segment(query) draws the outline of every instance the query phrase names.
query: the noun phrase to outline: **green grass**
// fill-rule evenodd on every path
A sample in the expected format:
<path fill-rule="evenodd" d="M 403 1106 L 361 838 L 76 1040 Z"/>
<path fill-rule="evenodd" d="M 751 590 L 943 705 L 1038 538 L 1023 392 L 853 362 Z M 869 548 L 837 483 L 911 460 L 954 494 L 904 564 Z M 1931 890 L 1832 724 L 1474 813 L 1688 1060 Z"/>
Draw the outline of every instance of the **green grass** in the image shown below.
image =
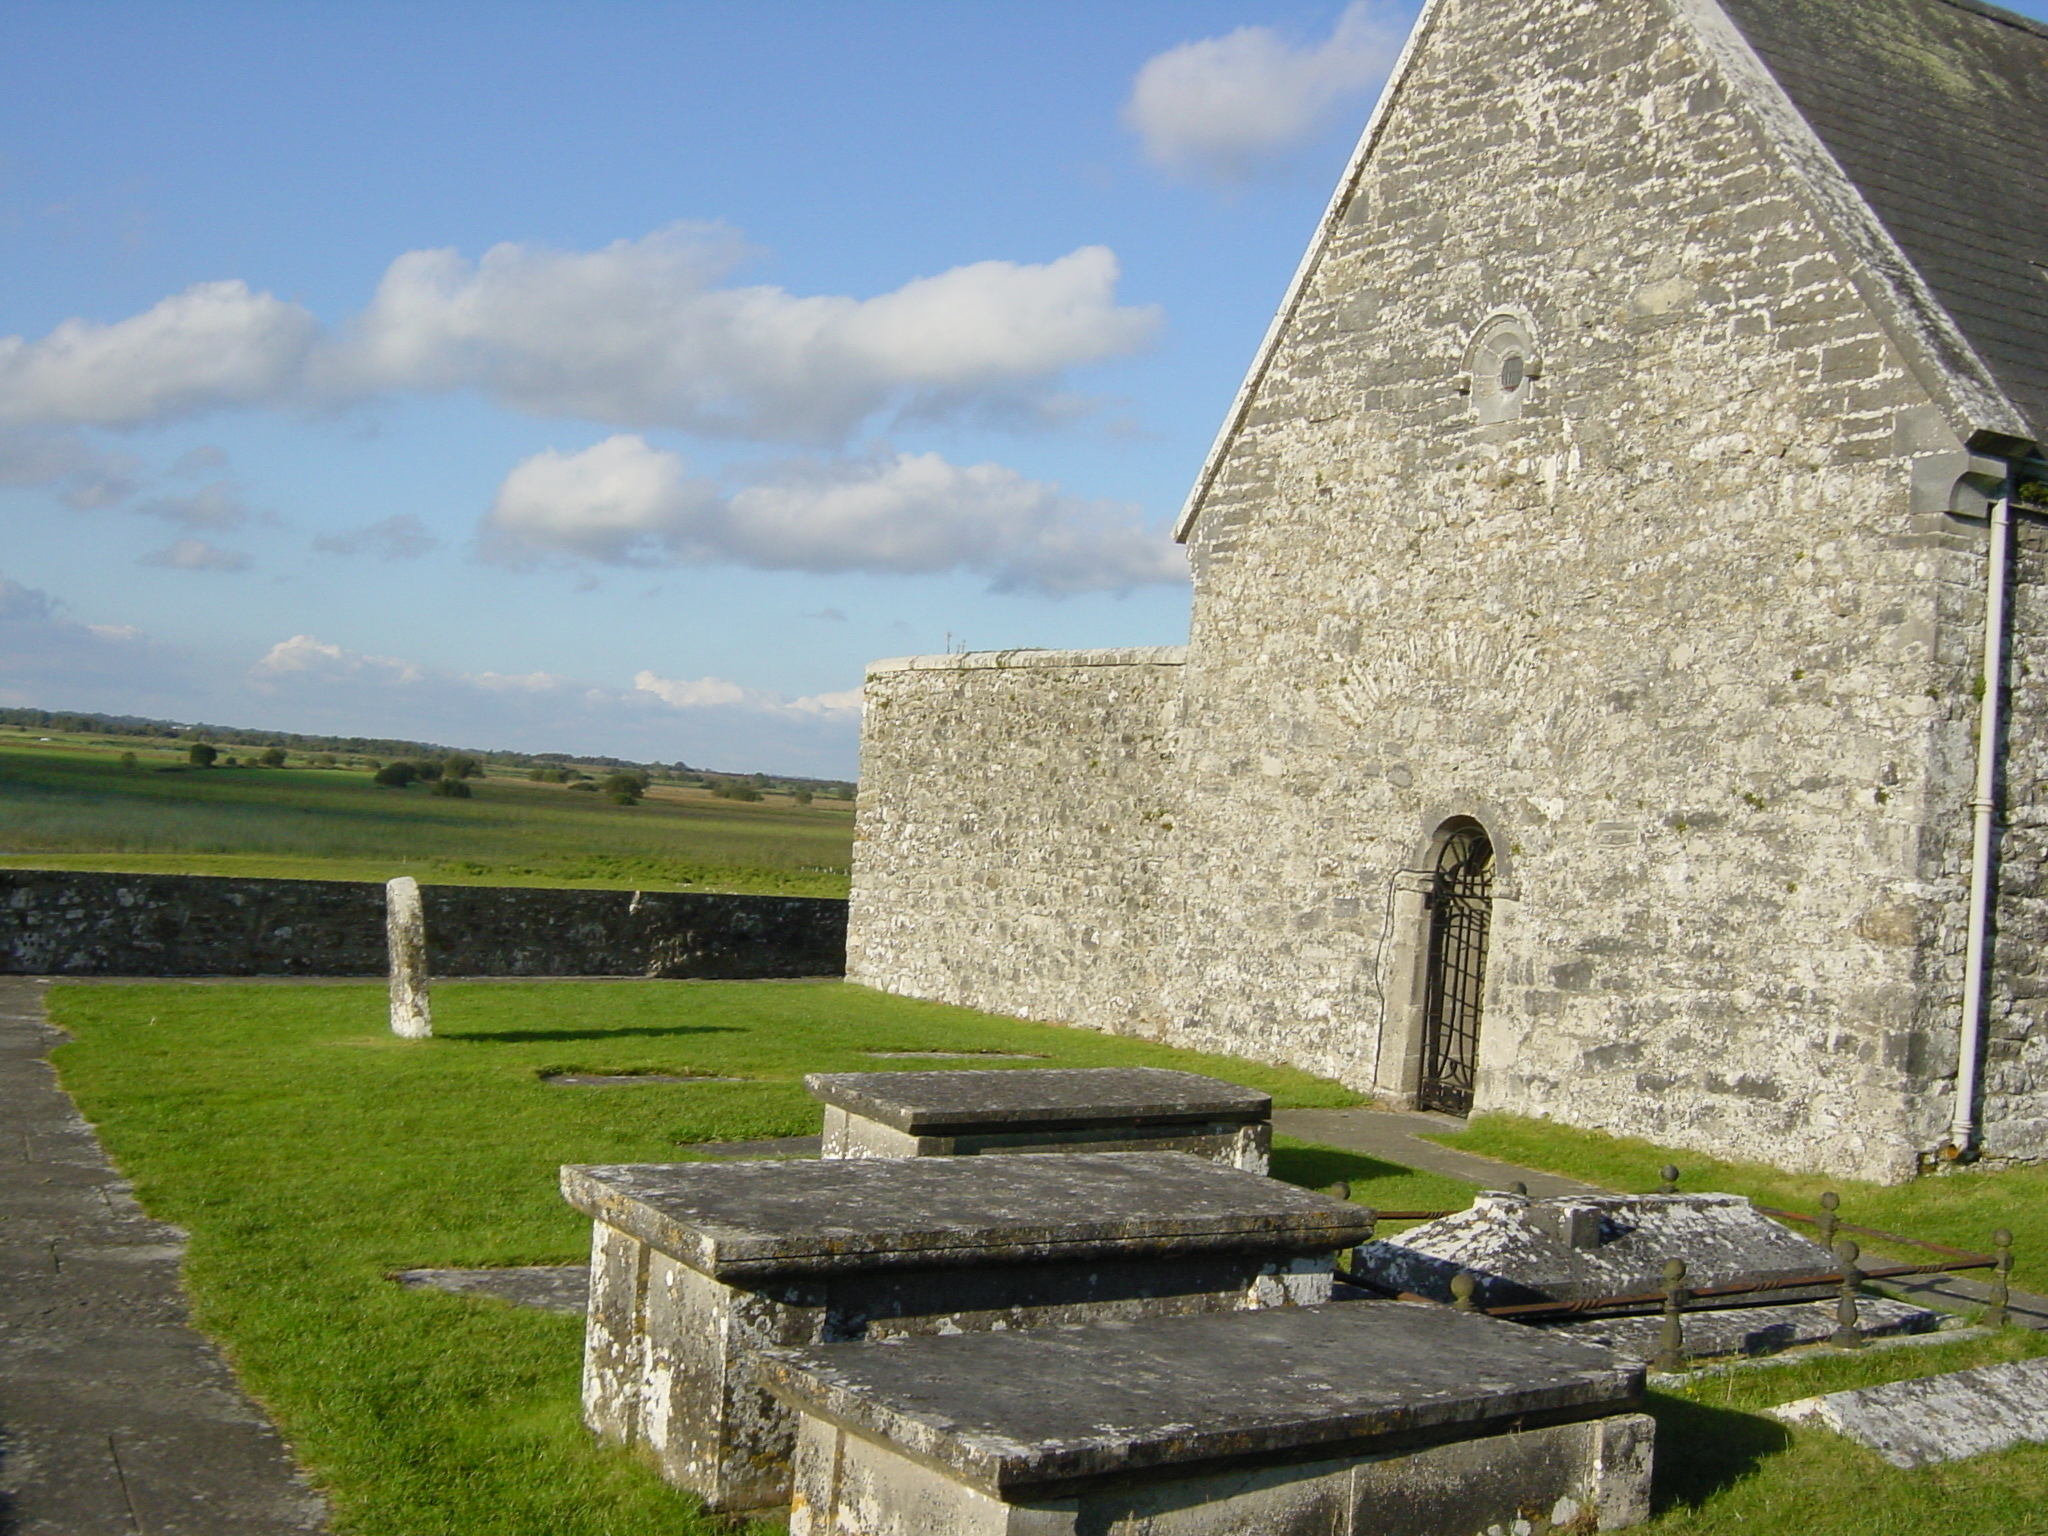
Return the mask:
<path fill-rule="evenodd" d="M 1305 1073 L 889 997 L 842 983 L 629 983 L 444 983 L 435 990 L 436 1038 L 412 1043 L 389 1036 L 382 989 L 372 985 L 60 985 L 50 995 L 52 1013 L 74 1036 L 55 1055 L 62 1077 L 151 1212 L 192 1233 L 185 1275 L 199 1324 L 220 1341 L 335 1503 L 342 1536 L 708 1536 L 720 1527 L 627 1455 L 594 1447 L 578 1419 L 578 1320 L 389 1283 L 402 1267 L 577 1262 L 587 1249 L 587 1224 L 556 1195 L 559 1163 L 676 1160 L 689 1142 L 816 1132 L 819 1113 L 797 1081 L 805 1071 L 929 1066 L 871 1059 L 869 1051 L 932 1050 L 1034 1053 L 1044 1065 L 1172 1064 L 1266 1089 L 1282 1107 L 1350 1104 L 1356 1095 Z M 1650 1400 L 1660 1423 L 1657 1536 L 2038 1536 L 2048 1484 L 2048 1447 L 2026 1447 L 1946 1468 L 1904 1474 L 1819 1430 L 1781 1427 L 1760 1410 L 1803 1395 L 2042 1351 L 2048 1340 L 2011 1330 L 1994 1338 L 1738 1370 Z M 1347 1178 L 1357 1200 L 1387 1208 L 1461 1208 L 1471 1186 L 1344 1152 L 1282 1140 L 1274 1172 L 1314 1188 Z M 1606 1163 L 1562 1164 L 1546 1128 L 1485 1120 L 1460 1143 L 1628 1188 L 1654 1181 L 1661 1150 L 1609 1143 Z M 742 1083 L 595 1089 L 549 1088 L 543 1071 L 720 1073 Z M 1737 1182 L 1700 1158 L 1681 1158 L 1694 1188 Z"/>
<path fill-rule="evenodd" d="M 1679 1166 L 1684 1189 L 1732 1191 L 1777 1208 L 1816 1214 L 1820 1194 L 1831 1189 L 1841 1196 L 1841 1220 L 1947 1245 L 1988 1253 L 1995 1228 L 2009 1229 L 2015 1236 L 2015 1284 L 2048 1289 L 2048 1167 L 1954 1170 L 1894 1187 L 1783 1170 L 1759 1163 L 1732 1162 L 1529 1118 L 1496 1114 L 1477 1117 L 1465 1132 L 1429 1138 L 1457 1148 L 1628 1193 L 1655 1190 L 1662 1165 Z M 1911 1259 L 1913 1253 L 1858 1239 L 1872 1249 Z"/>
<path fill-rule="evenodd" d="M 2027 1445 L 1961 1462 L 1911 1471 L 1893 1468 L 1874 1453 L 1816 1427 L 1782 1425 L 1763 1410 L 1803 1397 L 2047 1353 L 2048 1338 L 2014 1328 L 1989 1339 L 1852 1354 L 1816 1350 L 1781 1363 L 1701 1377 L 1680 1392 L 1652 1392 L 1649 1405 L 1658 1425 L 1655 1471 L 1656 1518 L 1640 1529 L 1648 1536 L 2040 1536 L 2048 1506 L 2048 1445 Z"/>
<path fill-rule="evenodd" d="M 0 747 L 0 866 L 375 881 L 406 873 L 429 883 L 705 890 L 833 896 L 846 894 L 852 830 L 852 805 L 828 800 L 805 807 L 778 796 L 757 804 L 715 799 L 706 792 L 658 787 L 638 806 L 611 805 L 590 794 L 502 775 L 475 781 L 468 800 L 375 785 L 365 769 L 185 768 L 182 753 L 130 743 L 58 737 L 46 744 L 9 734 Z M 123 750 L 137 752 L 137 768 L 121 767 Z"/>
<path fill-rule="evenodd" d="M 841 983 L 444 983 L 434 990 L 436 1038 L 412 1043 L 389 1035 L 383 989 L 372 985 L 65 985 L 51 992 L 52 1015 L 76 1037 L 55 1054 L 62 1077 L 151 1212 L 192 1233 L 185 1275 L 200 1325 L 220 1341 L 341 1511 L 341 1529 L 359 1536 L 623 1536 L 708 1531 L 691 1505 L 625 1456 L 593 1448 L 578 1418 L 578 1321 L 391 1284 L 385 1277 L 399 1268 L 577 1262 L 588 1250 L 588 1223 L 558 1198 L 557 1167 L 564 1162 L 676 1161 L 679 1143 L 815 1133 L 821 1116 L 798 1081 L 804 1071 L 920 1066 L 872 1060 L 867 1050 L 984 1050 L 1038 1053 L 1048 1065 L 1172 1064 L 1258 1086 L 1290 1106 L 1356 1102 L 1344 1088 L 1303 1073 L 884 996 Z M 1278 1157 L 1281 1172 L 1315 1183 L 1350 1177 L 1367 1202 L 1385 1188 L 1445 1204 L 1463 1188 L 1339 1153 L 1289 1151 Z M 546 1087 L 538 1074 L 558 1070 L 716 1072 L 750 1079 L 738 1084 L 587 1089 Z"/>

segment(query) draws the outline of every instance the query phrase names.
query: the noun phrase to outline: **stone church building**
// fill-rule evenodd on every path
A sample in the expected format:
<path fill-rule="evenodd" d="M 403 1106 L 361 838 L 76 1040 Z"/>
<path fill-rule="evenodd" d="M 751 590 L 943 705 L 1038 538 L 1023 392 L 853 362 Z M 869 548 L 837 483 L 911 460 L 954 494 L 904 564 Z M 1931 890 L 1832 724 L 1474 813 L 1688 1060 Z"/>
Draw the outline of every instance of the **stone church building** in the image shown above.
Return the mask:
<path fill-rule="evenodd" d="M 2037 448 L 2048 428 L 2048 28 L 1970 0 L 1430 0 L 1179 522 L 1196 588 L 1185 649 L 1011 652 L 880 661 L 869 672 L 849 974 L 888 991 L 1297 1064 L 1399 1104 L 1512 1111 L 1713 1152 L 1890 1181 L 1944 1157 L 2048 1158 L 2048 529 Z"/>

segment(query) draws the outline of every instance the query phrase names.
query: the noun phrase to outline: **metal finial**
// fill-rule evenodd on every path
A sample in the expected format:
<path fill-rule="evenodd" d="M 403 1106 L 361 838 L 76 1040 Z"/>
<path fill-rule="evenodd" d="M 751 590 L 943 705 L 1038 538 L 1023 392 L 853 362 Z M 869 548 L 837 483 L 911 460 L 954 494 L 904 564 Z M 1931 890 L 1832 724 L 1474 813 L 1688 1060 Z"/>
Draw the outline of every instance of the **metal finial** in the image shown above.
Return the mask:
<path fill-rule="evenodd" d="M 1675 1195 L 1678 1191 L 1678 1182 L 1682 1172 L 1677 1166 L 1667 1164 L 1660 1171 L 1661 1182 L 1659 1192 L 1664 1195 Z"/>
<path fill-rule="evenodd" d="M 1471 1272 L 1461 1270 L 1451 1278 L 1449 1286 L 1453 1299 L 1453 1308 L 1467 1312 L 1475 1311 L 1474 1297 L 1477 1286 L 1476 1278 Z"/>
<path fill-rule="evenodd" d="M 1857 1266 L 1860 1255 L 1859 1246 L 1852 1240 L 1845 1239 L 1836 1244 L 1835 1250 L 1841 1269 L 1841 1287 L 1836 1311 L 1837 1325 L 1829 1340 L 1833 1346 L 1843 1348 L 1862 1348 L 1867 1342 L 1859 1327 L 1858 1297 L 1863 1279 L 1862 1273 Z"/>
<path fill-rule="evenodd" d="M 1663 1269 L 1664 1283 L 1663 1318 L 1659 1349 L 1653 1363 L 1657 1371 L 1674 1374 L 1686 1369 L 1682 1315 L 1689 1294 L 1684 1283 L 1688 1268 L 1683 1260 L 1674 1258 L 1666 1262 Z"/>

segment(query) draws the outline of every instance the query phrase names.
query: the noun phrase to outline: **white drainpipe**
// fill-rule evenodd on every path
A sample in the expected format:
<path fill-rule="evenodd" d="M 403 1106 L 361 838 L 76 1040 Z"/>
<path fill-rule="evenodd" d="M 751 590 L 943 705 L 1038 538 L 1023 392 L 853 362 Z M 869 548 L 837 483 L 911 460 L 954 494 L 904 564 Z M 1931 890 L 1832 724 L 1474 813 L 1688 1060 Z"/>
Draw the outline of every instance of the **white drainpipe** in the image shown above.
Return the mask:
<path fill-rule="evenodd" d="M 1989 557 L 1987 563 L 1982 666 L 1983 694 L 1980 707 L 1976 777 L 1972 802 L 1973 840 L 1954 1117 L 1944 1155 L 1965 1160 L 1975 1155 L 1980 1137 L 1982 1066 L 1988 984 L 1985 962 L 1995 905 L 1996 802 L 2008 585 L 2012 483 L 2010 475 L 1989 508 Z"/>

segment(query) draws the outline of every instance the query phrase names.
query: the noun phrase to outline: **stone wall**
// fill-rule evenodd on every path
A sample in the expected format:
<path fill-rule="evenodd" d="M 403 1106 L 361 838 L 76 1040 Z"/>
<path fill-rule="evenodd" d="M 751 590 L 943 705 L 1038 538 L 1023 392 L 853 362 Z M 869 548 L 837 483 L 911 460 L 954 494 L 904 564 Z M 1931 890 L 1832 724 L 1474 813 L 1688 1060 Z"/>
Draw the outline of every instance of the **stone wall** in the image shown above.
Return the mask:
<path fill-rule="evenodd" d="M 1309 1067 L 1398 1100 L 1414 1089 L 1422 930 L 1420 880 L 1449 817 L 1480 819 L 1500 854 L 1477 1103 L 1733 1156 L 1884 1179 L 1905 1177 L 1946 1132 L 1954 1069 L 1985 549 L 1983 529 L 1913 504 L 1914 461 L 1961 446 L 1875 314 L 1813 200 L 1669 0 L 1442 0 L 1234 426 L 1188 531 L 1197 602 L 1185 665 L 1084 674 L 1073 663 L 941 658 L 890 664 L 871 680 L 853 918 L 855 974 L 888 990 L 1123 1029 Z M 2048 812 L 2032 808 L 2048 775 L 2048 697 L 2023 679 L 2012 733 L 2020 795 L 2007 860 L 2005 979 L 1993 1055 L 1993 1150 L 2048 1156 L 2048 1042 L 2032 1021 L 2048 966 Z M 1502 419 L 1474 367 L 1490 326 L 1516 327 L 1540 372 Z M 2030 588 L 2021 623 L 2048 634 L 2048 613 Z"/>
<path fill-rule="evenodd" d="M 0 972 L 11 974 L 159 976 L 218 975 L 381 975 L 386 969 L 383 886 L 370 883 L 0 870 Z M 631 975 L 726 978 L 831 975 L 843 971 L 846 903 L 830 899 L 430 885 L 423 890 L 431 970 L 441 976 Z"/>
<path fill-rule="evenodd" d="M 863 757 L 880 771 L 863 779 L 855 836 L 848 976 L 892 990 L 1011 1014 L 1134 1032 L 1154 1031 L 1161 1021 L 1155 963 L 1164 956 L 1171 897 L 1161 866 L 1173 845 L 1177 801 L 1170 758 L 1183 653 L 1176 649 L 980 653 L 878 662 L 867 671 Z"/>

